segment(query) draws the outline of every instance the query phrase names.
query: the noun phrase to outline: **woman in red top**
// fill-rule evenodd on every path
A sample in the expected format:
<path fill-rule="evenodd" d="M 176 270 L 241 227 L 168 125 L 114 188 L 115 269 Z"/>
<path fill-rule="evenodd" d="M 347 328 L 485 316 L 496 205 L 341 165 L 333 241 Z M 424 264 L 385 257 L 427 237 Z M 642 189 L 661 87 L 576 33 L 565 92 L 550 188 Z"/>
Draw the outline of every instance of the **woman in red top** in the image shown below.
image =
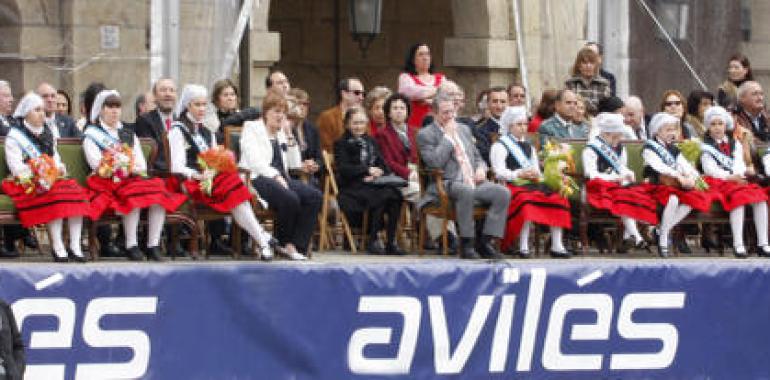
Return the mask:
<path fill-rule="evenodd" d="M 431 55 L 429 47 L 424 43 L 417 43 L 410 48 L 405 61 L 404 72 L 399 75 L 398 93 L 405 95 L 410 100 L 411 112 L 408 122 L 408 126 L 421 127 L 423 118 L 430 113 L 431 109 L 430 103 L 442 81 L 444 79 L 444 75 L 440 73 L 434 73 L 434 66 L 431 59 Z"/>

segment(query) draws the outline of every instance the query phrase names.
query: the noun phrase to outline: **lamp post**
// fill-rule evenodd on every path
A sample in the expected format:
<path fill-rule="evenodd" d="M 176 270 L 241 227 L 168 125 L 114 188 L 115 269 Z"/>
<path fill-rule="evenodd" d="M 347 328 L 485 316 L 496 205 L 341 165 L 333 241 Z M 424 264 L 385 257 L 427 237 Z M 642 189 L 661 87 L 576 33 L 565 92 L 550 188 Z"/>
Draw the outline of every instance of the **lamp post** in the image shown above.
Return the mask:
<path fill-rule="evenodd" d="M 349 21 L 351 34 L 354 40 L 357 41 L 363 57 L 366 58 L 366 52 L 369 46 L 374 39 L 380 32 L 382 9 L 382 0 L 348 0 L 349 8 Z"/>

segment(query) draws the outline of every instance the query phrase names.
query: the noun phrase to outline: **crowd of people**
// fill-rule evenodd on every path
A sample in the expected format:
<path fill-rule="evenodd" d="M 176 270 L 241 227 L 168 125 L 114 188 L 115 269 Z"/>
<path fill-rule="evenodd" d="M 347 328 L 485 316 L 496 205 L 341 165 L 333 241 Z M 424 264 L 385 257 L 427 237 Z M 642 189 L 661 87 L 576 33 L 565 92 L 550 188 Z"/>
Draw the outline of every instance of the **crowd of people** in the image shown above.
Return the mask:
<path fill-rule="evenodd" d="M 44 224 L 49 232 L 54 261 L 86 261 L 81 245 L 83 219 L 97 220 L 110 213 L 121 216 L 120 240 L 108 225 L 98 229 L 101 256 L 124 256 L 131 260 L 161 260 L 166 213 L 177 211 L 186 200 L 222 214 L 222 219 L 206 222 L 209 254 L 232 254 L 232 224 L 244 230 L 266 261 L 278 254 L 294 261 L 308 258 L 324 201 L 323 177 L 333 170 L 340 191 L 332 208 L 346 215 L 353 225 L 366 226 L 366 250 L 372 254 L 405 255 L 397 234 L 405 215 L 420 219 L 419 209 L 436 203 L 443 192 L 451 199 L 454 218 L 449 221 L 425 214 L 428 237 L 424 248 L 433 249 L 444 241 L 463 258 L 504 258 L 506 254 L 530 257 L 530 234 L 537 225 L 548 226 L 551 257 L 572 257 L 577 234 L 576 209 L 582 201 L 617 218 L 623 232 L 619 252 L 656 249 L 663 258 L 672 250 L 689 253 L 685 229 L 678 225 L 694 210 L 708 213 L 716 202 L 729 214 L 729 233 L 719 225 L 705 225 L 699 230 L 704 248 L 719 248 L 730 234 L 735 257 L 746 257 L 749 251 L 769 257 L 767 214 L 768 189 L 765 178 L 770 162 L 762 143 L 770 140 L 762 86 L 753 79 L 749 60 L 740 54 L 729 58 L 726 81 L 713 93 L 697 89 L 685 96 L 676 89 L 667 90 L 649 115 L 640 97 L 617 98 L 614 76 L 602 68 L 602 46 L 590 42 L 580 49 L 563 88 L 545 90 L 531 113 L 527 105 L 528 89 L 518 82 L 478 93 L 476 114 L 465 112 L 465 93 L 459 85 L 435 70 L 429 46 L 420 42 L 409 49 L 396 89 L 378 85 L 367 92 L 361 79 L 343 78 L 336 87 L 337 103 L 310 121 L 310 95 L 292 84 L 284 72 L 275 69 L 265 79 L 267 94 L 258 108 L 240 108 L 236 84 L 226 78 L 215 83 L 210 92 L 202 85 L 188 84 L 179 91 L 174 79 L 162 78 L 132 104 L 137 116 L 134 123 L 122 123 L 123 96 L 101 83 L 92 83 L 81 95 L 80 119 L 73 120 L 70 95 L 44 82 L 15 104 L 9 82 L 0 81 L 0 133 L 5 137 L 5 158 L 12 177 L 2 183 L 2 191 L 13 200 L 20 225 L 3 227 L 3 257 L 18 257 L 17 242 L 33 247 L 38 244 L 28 228 Z M 81 137 L 83 151 L 92 173 L 84 185 L 66 177 L 67 169 L 57 151 L 58 138 Z M 586 148 L 562 156 L 580 155 L 585 198 L 570 196 L 565 187 L 575 173 L 553 163 L 564 141 L 583 141 Z M 251 200 L 256 196 L 275 216 L 272 234 L 257 219 Z M 628 140 L 642 145 L 643 173 L 639 179 L 629 164 Z M 138 138 L 153 139 L 161 149 L 155 161 L 146 163 Z M 239 147 L 223 147 L 226 126 L 242 126 Z M 748 250 L 744 238 L 745 208 L 750 207 L 755 230 Z M 169 254 L 185 255 L 181 244 L 169 238 L 165 247 Z M 147 215 L 146 238 L 139 236 L 142 209 Z M 221 163 L 229 156 L 248 176 Z M 63 243 L 65 218 L 70 244 Z M 430 173 L 439 173 L 441 179 L 432 182 Z M 474 210 L 485 207 L 480 221 Z"/>

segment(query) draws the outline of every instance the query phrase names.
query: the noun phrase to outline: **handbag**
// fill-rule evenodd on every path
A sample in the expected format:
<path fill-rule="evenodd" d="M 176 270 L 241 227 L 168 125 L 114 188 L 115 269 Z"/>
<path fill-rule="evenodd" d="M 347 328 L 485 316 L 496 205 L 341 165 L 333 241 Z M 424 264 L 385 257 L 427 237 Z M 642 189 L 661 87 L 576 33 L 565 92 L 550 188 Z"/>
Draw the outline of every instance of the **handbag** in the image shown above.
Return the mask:
<path fill-rule="evenodd" d="M 408 186 L 408 181 L 399 176 L 395 175 L 384 175 L 374 179 L 371 183 L 372 185 L 384 187 L 390 187 L 399 188 Z"/>

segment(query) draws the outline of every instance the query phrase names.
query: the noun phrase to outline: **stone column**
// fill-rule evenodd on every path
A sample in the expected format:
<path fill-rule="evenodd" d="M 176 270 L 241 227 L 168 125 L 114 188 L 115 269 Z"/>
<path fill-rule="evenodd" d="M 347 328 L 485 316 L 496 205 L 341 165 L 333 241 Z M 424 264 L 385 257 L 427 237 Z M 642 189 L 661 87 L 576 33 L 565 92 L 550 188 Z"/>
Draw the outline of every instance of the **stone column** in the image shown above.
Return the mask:
<path fill-rule="evenodd" d="M 251 106 L 259 106 L 266 92 L 264 84 L 264 79 L 268 73 L 271 66 L 276 62 L 280 60 L 280 34 L 275 32 L 268 32 L 268 20 L 270 0 L 255 1 L 249 29 L 250 55 L 250 67 L 246 68 L 241 68 L 241 70 L 250 70 L 250 86 L 249 90 Z"/>

